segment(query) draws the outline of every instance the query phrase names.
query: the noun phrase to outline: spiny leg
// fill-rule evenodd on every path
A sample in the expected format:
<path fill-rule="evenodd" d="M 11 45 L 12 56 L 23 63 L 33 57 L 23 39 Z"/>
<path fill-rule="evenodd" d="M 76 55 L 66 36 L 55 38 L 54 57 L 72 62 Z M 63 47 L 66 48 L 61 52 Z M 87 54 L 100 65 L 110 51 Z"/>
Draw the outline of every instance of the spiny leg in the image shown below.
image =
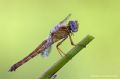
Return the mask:
<path fill-rule="evenodd" d="M 56 45 L 56 47 L 60 55 L 62 56 L 63 53 L 65 55 L 61 49 L 58 47 L 63 43 L 61 42 L 65 41 L 67 37 L 65 38 Z M 61 53 L 62 53 L 62 54 L 61 55 Z"/>
<path fill-rule="evenodd" d="M 61 56 L 62 58 L 62 55 L 59 49 L 57 47 L 58 52 Z"/>
<path fill-rule="evenodd" d="M 76 46 L 76 43 L 75 45 L 70 35 L 69 36 L 71 44 L 71 45 Z M 81 46 L 86 47 L 85 45 L 81 44 Z"/>
<path fill-rule="evenodd" d="M 71 45 L 76 46 L 73 41 L 71 37 L 71 35 L 69 35 L 69 40 L 70 38 Z"/>
<path fill-rule="evenodd" d="M 65 55 L 65 53 L 59 48 L 56 49 L 59 51 L 60 55 L 61 53 Z"/>

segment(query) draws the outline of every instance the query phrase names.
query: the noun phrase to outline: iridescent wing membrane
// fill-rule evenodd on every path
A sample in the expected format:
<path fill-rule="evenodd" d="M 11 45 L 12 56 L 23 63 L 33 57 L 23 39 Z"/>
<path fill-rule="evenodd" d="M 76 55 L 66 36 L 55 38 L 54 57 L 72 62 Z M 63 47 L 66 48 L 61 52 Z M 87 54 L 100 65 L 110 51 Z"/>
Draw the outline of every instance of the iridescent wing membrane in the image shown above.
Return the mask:
<path fill-rule="evenodd" d="M 66 17 L 64 18 L 66 19 L 64 19 L 57 24 L 50 32 L 51 33 L 56 32 L 60 27 L 65 26 L 66 26 L 66 23 L 69 18 L 70 18 L 71 14 L 70 14 Z"/>
<path fill-rule="evenodd" d="M 43 57 L 46 57 L 50 54 L 52 46 L 49 46 L 48 48 L 44 50 L 41 54 Z"/>
<path fill-rule="evenodd" d="M 67 18 L 66 16 L 65 19 L 64 19 L 58 24 L 63 24 L 67 22 L 67 21 L 71 16 L 71 14 L 68 14 Z"/>

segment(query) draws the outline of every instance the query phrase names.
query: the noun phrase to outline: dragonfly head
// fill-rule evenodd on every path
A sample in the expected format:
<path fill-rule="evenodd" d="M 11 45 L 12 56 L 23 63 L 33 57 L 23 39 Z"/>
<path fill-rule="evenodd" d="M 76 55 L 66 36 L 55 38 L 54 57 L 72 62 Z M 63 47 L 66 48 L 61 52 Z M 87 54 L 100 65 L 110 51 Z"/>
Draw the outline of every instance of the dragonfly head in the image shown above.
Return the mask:
<path fill-rule="evenodd" d="M 68 25 L 69 25 L 70 30 L 73 32 L 77 32 L 78 31 L 78 27 L 79 25 L 77 21 L 69 21 Z"/>

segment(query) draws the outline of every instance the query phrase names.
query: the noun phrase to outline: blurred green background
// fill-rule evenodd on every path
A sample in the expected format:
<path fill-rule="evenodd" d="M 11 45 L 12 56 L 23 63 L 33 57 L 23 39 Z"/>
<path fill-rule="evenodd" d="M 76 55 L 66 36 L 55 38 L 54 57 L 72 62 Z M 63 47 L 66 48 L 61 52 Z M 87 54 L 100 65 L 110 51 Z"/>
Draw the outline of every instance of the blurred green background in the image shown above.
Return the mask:
<path fill-rule="evenodd" d="M 92 34 L 95 38 L 87 47 L 78 54 L 67 64 L 57 73 L 58 75 L 56 79 L 120 79 L 120 24 L 120 0 L 0 0 L 0 79 L 37 79 L 40 75 L 44 71 L 61 57 L 57 52 L 56 48 L 55 47 L 56 44 L 54 44 L 52 52 L 48 58 L 44 58 L 40 56 L 38 56 L 33 59 L 19 68 L 16 72 L 8 72 L 8 71 L 12 64 L 13 64 L 20 60 L 31 52 L 37 46 L 45 39 L 46 39 L 49 33 L 50 29 L 51 29 L 60 21 L 70 13 L 72 13 L 72 17 L 70 19 L 74 19 L 79 21 L 80 25 L 79 32 L 75 33 L 76 34 L 72 37 L 75 43 L 79 42 L 82 38 L 88 34 Z M 62 44 L 61 49 L 65 52 L 72 48 L 68 39 Z"/>

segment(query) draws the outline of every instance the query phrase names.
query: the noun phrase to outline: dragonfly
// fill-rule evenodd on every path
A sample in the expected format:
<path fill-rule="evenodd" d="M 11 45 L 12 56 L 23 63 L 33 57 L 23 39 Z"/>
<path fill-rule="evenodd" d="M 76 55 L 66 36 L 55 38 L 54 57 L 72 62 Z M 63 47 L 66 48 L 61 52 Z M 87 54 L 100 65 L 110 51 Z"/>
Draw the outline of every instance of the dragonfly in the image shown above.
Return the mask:
<path fill-rule="evenodd" d="M 50 52 L 51 48 L 52 45 L 57 42 L 56 48 L 57 48 L 59 54 L 62 56 L 64 55 L 65 57 L 65 53 L 58 47 L 69 37 L 71 45 L 75 46 L 75 45 L 71 37 L 73 34 L 74 33 L 78 31 L 78 29 L 79 25 L 77 20 L 69 20 L 69 19 L 71 16 L 71 14 L 68 14 L 65 18 L 56 25 L 55 26 L 50 32 L 47 39 L 46 39 L 39 45 L 38 46 L 35 50 L 34 50 L 27 56 L 15 64 L 11 66 L 12 67 L 8 70 L 11 72 L 14 71 L 21 66 L 27 62 L 31 59 L 39 54 L 43 55 L 44 56 L 48 56 L 49 52 Z"/>

